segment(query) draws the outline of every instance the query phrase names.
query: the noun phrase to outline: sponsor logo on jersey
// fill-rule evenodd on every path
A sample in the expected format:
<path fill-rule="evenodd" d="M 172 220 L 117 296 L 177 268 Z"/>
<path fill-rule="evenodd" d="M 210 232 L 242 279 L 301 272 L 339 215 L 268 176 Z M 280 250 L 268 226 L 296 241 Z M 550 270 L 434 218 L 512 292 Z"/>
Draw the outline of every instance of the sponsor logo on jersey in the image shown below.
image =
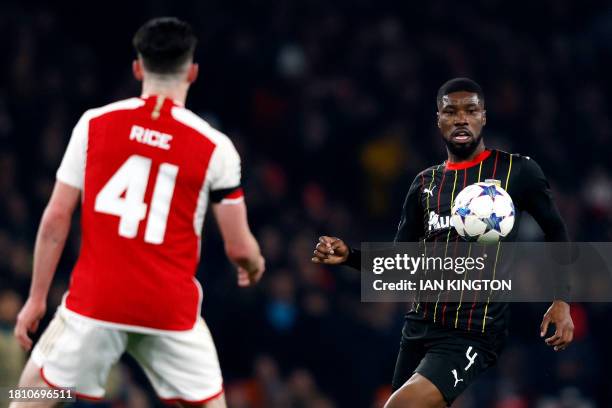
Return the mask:
<path fill-rule="evenodd" d="M 428 230 L 431 231 L 443 229 L 450 227 L 450 216 L 442 216 L 438 215 L 435 211 L 430 211 L 429 215 L 428 224 Z"/>
<path fill-rule="evenodd" d="M 431 189 L 429 188 L 424 188 L 423 190 L 423 194 L 426 194 L 432 197 L 433 197 L 433 191 L 435 190 L 436 186 L 434 185 Z"/>

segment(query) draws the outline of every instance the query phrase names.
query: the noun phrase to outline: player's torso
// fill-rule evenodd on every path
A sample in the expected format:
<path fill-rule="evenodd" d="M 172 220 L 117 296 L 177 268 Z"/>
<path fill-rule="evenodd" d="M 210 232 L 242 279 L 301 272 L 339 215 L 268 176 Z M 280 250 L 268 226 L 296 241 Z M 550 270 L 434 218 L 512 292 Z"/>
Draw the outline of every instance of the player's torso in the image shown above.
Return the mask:
<path fill-rule="evenodd" d="M 135 98 L 124 102 L 125 106 L 94 117 L 89 121 L 82 205 L 82 244 L 79 260 L 74 270 L 67 306 L 78 313 L 101 320 L 137 326 L 173 330 L 190 329 L 199 313 L 200 289 L 194 278 L 199 255 L 199 226 L 196 221 L 197 213 L 205 211 L 205 192 L 203 188 L 209 163 L 216 144 L 179 119 L 185 110 L 166 98 L 150 97 L 144 100 Z"/>
<path fill-rule="evenodd" d="M 515 229 L 504 239 L 514 240 L 517 234 L 521 211 L 520 188 L 518 184 L 518 176 L 521 165 L 521 157 L 493 149 L 484 153 L 474 161 L 467 163 L 434 166 L 420 173 L 421 182 L 420 197 L 423 219 L 424 240 L 436 242 L 433 246 L 435 252 L 443 253 L 461 239 L 450 224 L 451 211 L 454 200 L 461 190 L 471 184 L 490 180 L 496 182 L 513 197 L 516 212 Z M 432 302 L 432 299 L 419 299 L 421 303 L 416 303 L 408 317 L 428 320 L 445 327 L 453 327 L 471 331 L 476 330 L 482 332 L 488 328 L 498 331 L 506 329 L 507 305 L 500 303 L 483 304 L 470 301 L 462 303 Z"/>
<path fill-rule="evenodd" d="M 134 110 L 120 110 L 92 119 L 89 124 L 89 131 L 83 203 L 83 228 L 96 227 L 97 239 L 123 243 L 131 246 L 133 250 L 141 249 L 148 252 L 173 252 L 187 250 L 181 246 L 197 237 L 193 222 L 198 196 L 202 188 L 209 161 L 215 146 L 211 141 L 175 119 L 171 112 L 173 105 L 169 100 L 164 101 L 159 118 L 153 119 L 154 101 L 147 100 L 146 104 Z M 173 261 L 181 261 L 183 257 Z"/>

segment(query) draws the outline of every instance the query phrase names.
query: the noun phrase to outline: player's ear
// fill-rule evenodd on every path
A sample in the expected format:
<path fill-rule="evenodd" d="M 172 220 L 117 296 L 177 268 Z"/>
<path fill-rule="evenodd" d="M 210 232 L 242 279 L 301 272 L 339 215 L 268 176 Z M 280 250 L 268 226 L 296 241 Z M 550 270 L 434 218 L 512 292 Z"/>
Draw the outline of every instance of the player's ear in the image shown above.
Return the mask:
<path fill-rule="evenodd" d="M 437 127 L 440 128 L 441 128 L 440 121 L 440 113 L 438 112 L 436 112 L 437 122 Z"/>
<path fill-rule="evenodd" d="M 141 81 L 144 79 L 144 74 L 142 64 L 140 60 L 136 58 L 133 62 L 132 67 L 132 71 L 134 76 L 136 80 Z"/>
<path fill-rule="evenodd" d="M 483 121 L 482 125 L 485 126 L 486 124 L 486 111 L 487 110 L 483 111 L 483 118 L 482 123 Z"/>
<path fill-rule="evenodd" d="M 198 76 L 199 72 L 199 65 L 196 63 L 191 63 L 189 67 L 187 78 L 188 83 L 192 83 L 195 82 Z"/>

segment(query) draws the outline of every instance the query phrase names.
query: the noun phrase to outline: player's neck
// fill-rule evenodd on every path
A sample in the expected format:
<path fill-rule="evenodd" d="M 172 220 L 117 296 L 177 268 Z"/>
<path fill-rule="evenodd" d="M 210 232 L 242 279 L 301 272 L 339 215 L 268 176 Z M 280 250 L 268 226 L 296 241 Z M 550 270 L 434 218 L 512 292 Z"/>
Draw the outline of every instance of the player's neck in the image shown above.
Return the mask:
<path fill-rule="evenodd" d="M 184 105 L 186 100 L 189 84 L 176 81 L 161 81 L 149 78 L 143 81 L 142 91 L 142 95 L 155 95 L 162 96 Z"/>
<path fill-rule="evenodd" d="M 452 153 L 447 149 L 448 157 L 448 162 L 453 163 L 469 162 L 472 161 L 480 154 L 486 149 L 484 143 L 481 141 L 474 151 L 469 156 L 465 157 L 460 157 Z"/>

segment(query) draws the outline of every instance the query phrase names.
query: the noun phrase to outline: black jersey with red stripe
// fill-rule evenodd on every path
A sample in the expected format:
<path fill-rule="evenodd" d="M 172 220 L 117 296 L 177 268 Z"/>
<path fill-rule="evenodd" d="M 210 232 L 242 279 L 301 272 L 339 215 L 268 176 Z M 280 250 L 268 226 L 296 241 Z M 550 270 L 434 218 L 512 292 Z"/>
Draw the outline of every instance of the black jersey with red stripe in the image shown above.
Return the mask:
<path fill-rule="evenodd" d="M 538 223 L 544 232 L 546 240 L 552 242 L 566 242 L 568 238 L 564 223 L 554 202 L 549 184 L 541 169 L 536 162 L 528 157 L 496 150 L 485 150 L 470 162 L 452 163 L 446 162 L 426 169 L 418 174 L 411 186 L 404 203 L 401 219 L 395 239 L 396 242 L 413 242 L 424 241 L 440 243 L 435 247 L 442 248 L 461 239 L 450 224 L 450 217 L 453 200 L 464 187 L 474 183 L 492 179 L 497 181 L 512 197 L 515 207 L 515 226 L 504 241 L 516 241 L 522 212 L 527 211 Z M 468 299 L 461 303 L 432 302 L 421 298 L 419 303 L 415 303 L 406 318 L 430 321 L 446 327 L 453 327 L 471 331 L 504 330 L 506 326 L 508 303 L 484 303 L 472 302 Z"/>

